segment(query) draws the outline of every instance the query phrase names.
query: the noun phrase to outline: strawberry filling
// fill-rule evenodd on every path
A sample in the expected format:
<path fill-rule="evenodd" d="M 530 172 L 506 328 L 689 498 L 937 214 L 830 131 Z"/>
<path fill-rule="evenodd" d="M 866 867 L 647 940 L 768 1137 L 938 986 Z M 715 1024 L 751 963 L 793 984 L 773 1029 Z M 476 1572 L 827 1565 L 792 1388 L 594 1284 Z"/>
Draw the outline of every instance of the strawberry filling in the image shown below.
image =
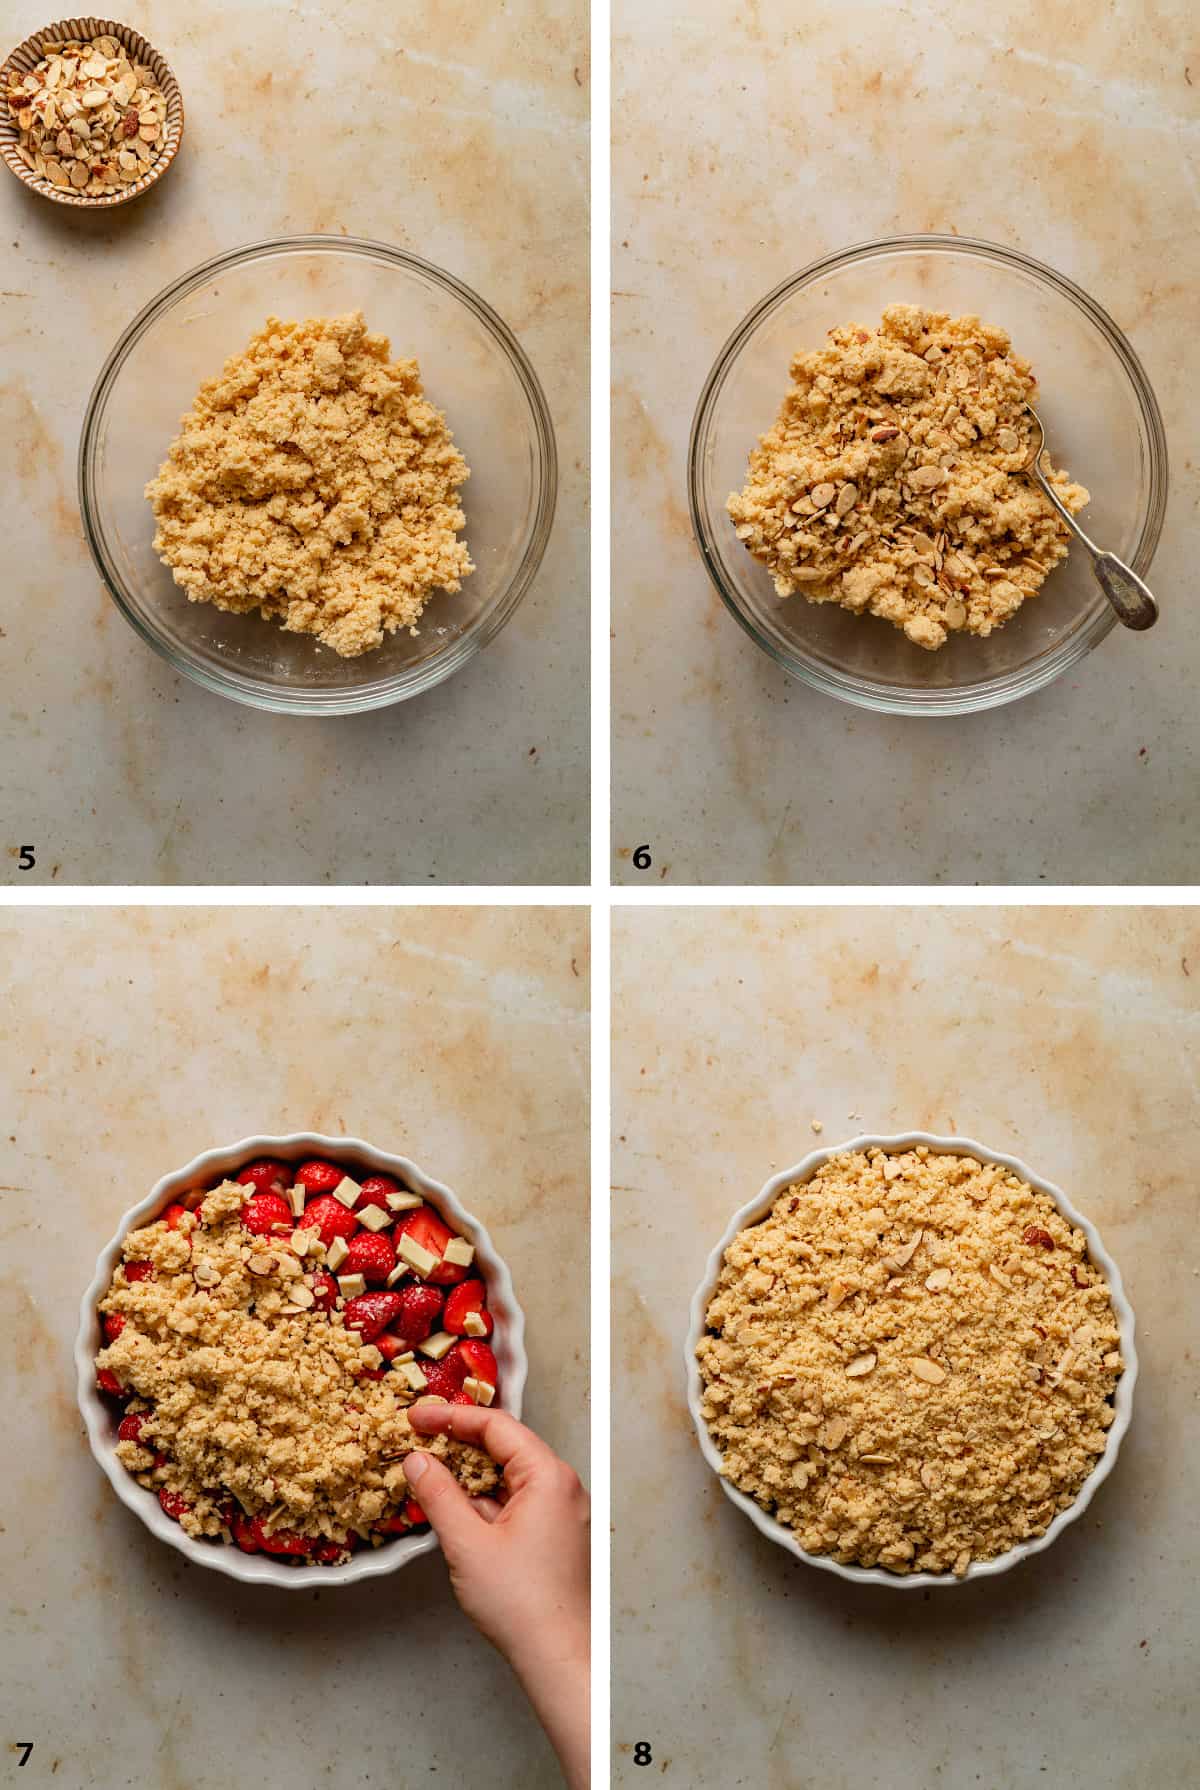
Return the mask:
<path fill-rule="evenodd" d="M 282 1161 L 264 1158 L 248 1164 L 235 1179 L 248 1192 L 241 1216 L 250 1247 L 264 1253 L 263 1238 L 285 1251 L 295 1230 L 315 1231 L 320 1245 L 301 1253 L 302 1272 L 297 1284 L 312 1296 L 297 1299 L 301 1319 L 340 1314 L 344 1328 L 378 1350 L 382 1365 L 353 1368 L 358 1377 L 378 1384 L 395 1376 L 405 1405 L 417 1391 L 398 1356 L 412 1355 L 425 1380 L 424 1393 L 459 1405 L 476 1402 L 463 1388 L 467 1380 L 498 1385 L 496 1356 L 481 1338 L 494 1332 L 485 1283 L 470 1265 L 444 1259 L 456 1235 L 427 1202 L 394 1215 L 386 1201 L 405 1190 L 396 1178 L 383 1174 L 363 1178 L 351 1208 L 334 1195 L 347 1173 L 324 1159 L 311 1159 L 294 1170 Z M 235 1546 L 245 1552 L 332 1565 L 341 1562 L 361 1539 L 353 1531 L 342 1539 L 317 1538 L 279 1527 L 268 1533 L 262 1516 L 251 1516 L 226 1492 L 216 1509 Z M 410 1498 L 370 1526 L 376 1538 L 402 1535 L 428 1523 L 418 1503 Z M 203 1191 L 169 1205 L 161 1216 L 168 1229 L 177 1231 L 190 1210 L 199 1227 Z M 139 1315 L 135 1308 L 101 1314 L 105 1343 L 113 1344 Z M 153 1261 L 126 1261 L 112 1285 L 132 1285 L 155 1278 Z M 153 1485 L 164 1513 L 177 1521 L 193 1507 L 181 1493 Z M 139 1443 L 149 1411 L 125 1414 L 117 1429 L 118 1440 Z M 98 1366 L 97 1385 L 106 1395 L 125 1401 L 131 1395 L 112 1368 Z M 419 1347 L 440 1330 L 457 1339 L 439 1361 L 421 1353 Z M 302 1213 L 295 1212 L 290 1188 L 304 1189 Z M 153 1450 L 154 1474 L 167 1465 L 166 1454 Z M 369 1290 L 357 1293 L 348 1281 L 359 1276 Z M 203 1265 L 197 1256 L 197 1286 L 204 1289 Z M 365 1210 L 373 1228 L 363 1227 L 359 1215 Z M 197 1229 L 194 1240 L 203 1246 L 206 1233 Z M 456 1253 L 471 1253 L 459 1242 Z M 400 1242 L 410 1239 L 407 1255 Z"/>

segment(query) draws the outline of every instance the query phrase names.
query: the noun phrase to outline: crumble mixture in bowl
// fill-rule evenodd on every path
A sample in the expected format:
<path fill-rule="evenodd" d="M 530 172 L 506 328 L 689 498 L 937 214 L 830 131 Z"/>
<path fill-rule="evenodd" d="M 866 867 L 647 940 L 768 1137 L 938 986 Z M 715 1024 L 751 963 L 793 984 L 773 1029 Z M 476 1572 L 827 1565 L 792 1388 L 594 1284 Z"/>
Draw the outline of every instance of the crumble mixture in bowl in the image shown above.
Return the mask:
<path fill-rule="evenodd" d="M 346 1582 L 392 1570 L 437 1545 L 404 1481 L 403 1458 L 416 1446 L 440 1455 L 472 1496 L 495 1490 L 497 1471 L 484 1451 L 446 1438 L 420 1438 L 408 1422 L 408 1409 L 421 1396 L 501 1406 L 519 1416 L 526 1369 L 522 1316 L 508 1272 L 483 1228 L 447 1189 L 410 1162 L 361 1142 L 302 1135 L 254 1138 L 203 1156 L 163 1180 L 123 1221 L 84 1297 L 76 1353 L 80 1401 L 91 1449 L 120 1497 L 155 1533 L 198 1562 L 242 1579 L 294 1586 Z"/>
<path fill-rule="evenodd" d="M 1116 1269 L 1094 1229 L 1057 1189 L 1014 1160 L 967 1140 L 914 1135 L 864 1139 L 816 1153 L 772 1180 L 730 1223 L 694 1300 L 687 1348 L 689 1401 L 703 1453 L 731 1499 L 771 1539 L 806 1561 L 852 1578 L 904 1588 L 988 1576 L 1047 1546 L 1083 1510 L 1112 1466 L 1129 1421 L 1136 1370 L 1132 1316 Z"/>
<path fill-rule="evenodd" d="M 176 669 L 212 691 L 261 709 L 316 716 L 362 712 L 426 692 L 467 664 L 512 619 L 550 540 L 557 480 L 555 441 L 546 400 L 526 355 L 503 320 L 461 280 L 401 249 L 361 239 L 315 235 L 277 238 L 226 251 L 186 273 L 152 299 L 125 329 L 97 378 L 85 416 L 79 454 L 79 497 L 84 533 L 98 571 L 124 618 Z"/>
<path fill-rule="evenodd" d="M 914 305 L 889 305 L 877 331 L 851 324 L 829 330 L 826 346 L 794 355 L 790 386 L 775 423 L 751 453 L 745 488 L 731 495 L 726 506 L 746 549 L 769 570 L 779 597 L 801 596 L 890 622 L 918 646 L 934 652 L 956 631 L 987 637 L 1039 591 L 1049 572 L 1069 552 L 1070 532 L 1036 484 L 1019 472 L 1029 458 L 1033 427 L 1025 409 L 1039 400 L 1030 364 L 1014 352 L 1007 333 L 973 316 L 952 318 Z M 1043 470 L 1067 510 L 1075 515 L 1089 496 L 1043 455 Z"/>
<path fill-rule="evenodd" d="M 821 355 L 829 333 L 856 319 L 869 338 L 889 306 L 903 305 L 950 320 L 977 316 L 1004 333 L 1037 372 L 1048 454 L 1090 493 L 1081 521 L 1093 538 L 1147 575 L 1164 521 L 1168 481 L 1165 431 L 1154 393 L 1127 339 L 1095 301 L 1064 275 L 1017 251 L 967 238 L 923 235 L 876 240 L 823 257 L 760 299 L 721 348 L 697 404 L 689 448 L 689 509 L 702 562 L 722 600 L 744 631 L 787 674 L 842 700 L 883 712 L 930 716 L 975 712 L 1029 695 L 1075 667 L 1117 625 L 1083 551 L 1074 549 L 1052 566 L 1034 598 L 1032 565 L 1047 563 L 1051 539 L 1032 539 L 1032 552 L 1015 555 L 1003 540 L 1022 532 L 1028 480 L 1007 476 L 1018 456 L 999 445 L 998 432 L 1014 423 L 985 413 L 969 423 L 980 439 L 941 447 L 922 478 L 949 471 L 948 482 L 898 499 L 918 512 L 911 535 L 876 540 L 873 531 L 889 486 L 886 444 L 845 440 L 847 455 L 829 453 L 837 474 L 812 482 L 835 485 L 830 500 L 804 519 L 803 534 L 841 537 L 864 503 L 875 504 L 845 539 L 845 555 L 859 536 L 850 591 L 859 613 L 837 601 L 809 602 L 807 588 L 781 598 L 770 570 L 747 547 L 728 508 L 729 495 L 746 487 L 748 461 L 779 410 L 797 352 Z M 966 437 L 966 412 L 947 394 L 944 415 L 921 425 Z M 937 651 L 911 640 L 903 625 L 918 615 L 947 634 Z M 869 608 L 885 603 L 893 562 L 901 575 L 895 615 L 876 620 Z M 957 547 L 947 526 L 929 527 L 945 505 L 937 493 L 950 497 L 948 523 L 966 519 L 968 538 Z M 1003 471 L 1012 511 L 991 513 L 990 484 Z M 1107 650 L 1137 653 L 1138 641 L 1120 629 Z M 943 468 L 939 455 L 968 450 L 960 468 Z M 800 458 L 822 444 L 804 438 Z M 813 520 L 831 511 L 837 526 Z M 1011 587 L 988 596 L 986 584 Z"/>
<path fill-rule="evenodd" d="M 436 590 L 454 594 L 474 568 L 460 530 L 466 525 L 458 490 L 470 475 L 443 416 L 425 397 L 416 360 L 392 362 L 387 338 L 370 332 L 361 312 L 288 323 L 271 316 L 244 349 L 202 385 L 146 495 L 156 517 L 155 549 L 189 599 L 240 615 L 257 611 L 292 632 L 312 635 L 345 658 L 378 649 L 388 632 L 415 627 Z"/>

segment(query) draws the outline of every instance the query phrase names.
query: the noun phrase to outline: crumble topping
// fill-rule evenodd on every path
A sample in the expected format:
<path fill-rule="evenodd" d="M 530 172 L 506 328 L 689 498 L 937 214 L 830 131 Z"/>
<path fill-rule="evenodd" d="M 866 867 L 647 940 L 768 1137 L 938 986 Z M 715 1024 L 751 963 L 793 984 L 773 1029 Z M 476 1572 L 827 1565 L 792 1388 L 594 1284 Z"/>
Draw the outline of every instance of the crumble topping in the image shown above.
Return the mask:
<path fill-rule="evenodd" d="M 892 1157 L 877 1149 L 836 1155 L 806 1182 L 785 1188 L 764 1220 L 741 1231 L 728 1247 L 697 1352 L 703 1383 L 703 1414 L 731 1482 L 792 1530 L 803 1549 L 851 1565 L 956 1573 L 1045 1532 L 1056 1514 L 1071 1505 L 1105 1447 L 1122 1360 L 1108 1283 L 1088 1257 L 1087 1240 L 1051 1201 L 1002 1167 L 921 1147 Z"/>
<path fill-rule="evenodd" d="M 484 1450 L 446 1438 L 414 1433 L 406 1411 L 417 1395 L 397 1373 L 376 1381 L 360 1376 L 380 1366 L 380 1352 L 344 1326 L 343 1312 L 295 1309 L 306 1269 L 324 1264 L 328 1253 L 313 1232 L 300 1233 L 306 1254 L 299 1256 L 288 1238 L 253 1236 L 241 1222 L 249 1187 L 226 1181 L 172 1229 L 163 1219 L 130 1232 L 123 1245 L 123 1261 L 153 1264 L 153 1275 L 130 1281 L 119 1267 L 98 1310 L 127 1320 L 118 1337 L 101 1349 L 96 1361 L 133 1394 L 126 1412 L 145 1414 L 138 1440 L 117 1441 L 116 1457 L 148 1490 L 179 1495 L 181 1525 L 189 1535 L 231 1539 L 223 1508 L 231 1494 L 251 1517 L 264 1517 L 266 1528 L 341 1543 L 351 1530 L 365 1541 L 378 1542 L 375 1525 L 398 1510 L 408 1496 L 403 1457 L 417 1448 L 441 1458 L 472 1496 L 494 1491 L 500 1479 Z"/>
<path fill-rule="evenodd" d="M 456 593 L 473 566 L 460 530 L 466 525 L 457 490 L 470 475 L 441 412 L 426 400 L 416 359 L 391 362 L 388 337 L 368 332 L 361 311 L 342 316 L 284 323 L 274 316 L 199 392 L 162 467 L 144 491 L 157 519 L 155 549 L 189 599 L 241 614 L 257 610 L 289 631 L 312 634 L 344 657 L 356 656 L 380 645 L 385 634 L 415 624 L 436 589 Z"/>
<path fill-rule="evenodd" d="M 1008 333 L 971 315 L 954 318 L 911 305 L 891 305 L 874 332 L 852 325 L 831 329 L 826 347 L 793 357 L 790 386 L 776 421 L 750 454 L 747 484 L 726 506 L 747 551 L 768 569 L 781 598 L 799 591 L 812 603 L 831 603 L 888 620 L 918 646 L 935 651 L 956 631 L 987 637 L 1038 592 L 1052 567 L 1067 555 L 1070 533 L 1036 485 L 1017 475 L 1033 445 L 1025 404 L 1037 404 L 1037 386 L 1028 361 L 1012 352 Z M 1042 469 L 1066 508 L 1074 515 L 1089 501 L 1089 493 L 1042 455 Z"/>

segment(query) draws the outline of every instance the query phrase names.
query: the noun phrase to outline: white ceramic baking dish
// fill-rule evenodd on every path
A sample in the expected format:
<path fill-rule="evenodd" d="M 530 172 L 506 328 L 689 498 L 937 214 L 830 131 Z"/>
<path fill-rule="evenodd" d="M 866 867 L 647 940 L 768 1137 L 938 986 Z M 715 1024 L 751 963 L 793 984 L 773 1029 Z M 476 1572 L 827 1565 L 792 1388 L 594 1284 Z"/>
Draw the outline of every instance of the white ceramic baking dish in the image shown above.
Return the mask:
<path fill-rule="evenodd" d="M 896 1136 L 867 1135 L 814 1151 L 796 1165 L 772 1177 L 752 1200 L 736 1211 L 708 1260 L 705 1275 L 692 1301 L 686 1348 L 687 1396 L 703 1457 L 719 1477 L 723 1492 L 763 1534 L 802 1561 L 853 1581 L 903 1590 L 932 1586 L 953 1586 L 1002 1573 L 1048 1547 L 1066 1527 L 1086 1510 L 1100 1484 L 1110 1474 L 1131 1418 L 1138 1364 L 1134 1342 L 1134 1315 L 1123 1289 L 1120 1274 L 1089 1218 L 1077 1211 L 1061 1190 L 1018 1159 L 969 1139 L 912 1132 Z M 805 1183 L 821 1165 L 839 1154 L 876 1147 L 892 1153 L 921 1146 L 1002 1166 L 1053 1200 L 1063 1215 L 1086 1235 L 1091 1259 L 1106 1275 L 1119 1328 L 1124 1369 L 1114 1394 L 1115 1413 L 1105 1448 L 1074 1502 L 1057 1515 L 1043 1535 L 993 1558 L 971 1563 L 963 1576 L 917 1572 L 905 1574 L 844 1564 L 801 1548 L 794 1534 L 720 1474 L 720 1457 L 701 1412 L 702 1382 L 695 1349 L 706 1329 L 705 1316 L 718 1279 L 725 1251 L 739 1231 L 764 1217 L 782 1190 L 794 1183 Z"/>
<path fill-rule="evenodd" d="M 299 1133 L 282 1136 L 255 1136 L 204 1153 L 158 1181 L 149 1194 L 121 1217 L 114 1235 L 99 1256 L 94 1277 L 83 1296 L 75 1354 L 79 1403 L 91 1450 L 122 1502 L 159 1538 L 196 1563 L 248 1583 L 299 1589 L 347 1584 L 389 1573 L 439 1546 L 433 1531 L 390 1539 L 377 1548 L 366 1548 L 341 1566 L 289 1565 L 268 1556 L 247 1554 L 224 1542 L 192 1539 L 161 1508 L 155 1494 L 142 1487 L 117 1459 L 114 1451 L 121 1409 L 97 1391 L 95 1358 L 103 1343 L 98 1303 L 109 1286 L 126 1234 L 132 1229 L 152 1221 L 167 1205 L 191 1191 L 215 1185 L 260 1156 L 298 1163 L 310 1157 L 325 1157 L 363 1175 L 387 1172 L 429 1201 L 475 1248 L 475 1267 L 486 1284 L 496 1332 L 489 1340 L 497 1358 L 500 1392 L 497 1405 L 519 1417 L 528 1368 L 524 1339 L 524 1315 L 514 1293 L 511 1276 L 483 1224 L 466 1211 L 454 1193 L 407 1158 L 389 1154 L 361 1140 Z"/>

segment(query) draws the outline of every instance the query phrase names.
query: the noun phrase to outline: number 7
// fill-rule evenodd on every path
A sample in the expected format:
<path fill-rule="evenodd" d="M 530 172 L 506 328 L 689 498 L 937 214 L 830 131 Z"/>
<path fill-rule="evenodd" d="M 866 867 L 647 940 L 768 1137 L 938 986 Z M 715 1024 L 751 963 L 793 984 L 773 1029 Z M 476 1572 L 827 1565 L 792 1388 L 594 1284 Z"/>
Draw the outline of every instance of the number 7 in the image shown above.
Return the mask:
<path fill-rule="evenodd" d="M 21 1756 L 18 1762 L 18 1767 L 24 1767 L 27 1763 L 30 1756 L 33 1750 L 34 1743 L 18 1742 L 14 1744 L 21 1749 Z"/>

